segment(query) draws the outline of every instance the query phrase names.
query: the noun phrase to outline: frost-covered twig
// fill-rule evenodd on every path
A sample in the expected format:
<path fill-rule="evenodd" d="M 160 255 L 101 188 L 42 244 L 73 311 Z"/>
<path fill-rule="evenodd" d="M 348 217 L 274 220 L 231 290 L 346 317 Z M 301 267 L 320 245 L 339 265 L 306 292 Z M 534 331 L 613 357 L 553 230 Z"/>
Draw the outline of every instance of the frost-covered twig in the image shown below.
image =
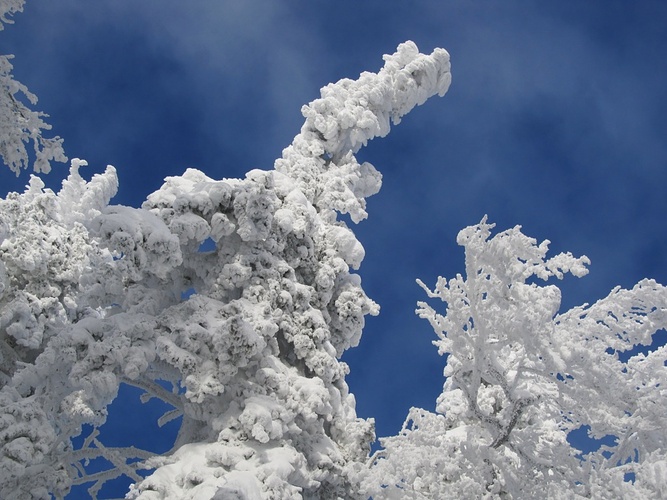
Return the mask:
<path fill-rule="evenodd" d="M 145 391 L 145 393 L 141 395 L 142 402 L 145 403 L 153 397 L 158 399 L 180 411 L 182 414 L 183 408 L 183 404 L 179 395 L 169 391 L 156 382 L 146 377 L 141 377 L 135 380 L 124 377 L 121 380 L 126 384 L 136 387 Z"/>
<path fill-rule="evenodd" d="M 96 499 L 99 492 L 106 482 L 124 475 L 135 481 L 140 481 L 144 478 L 135 471 L 143 469 L 142 462 L 130 463 L 130 460 L 138 459 L 145 462 L 156 454 L 133 447 L 107 447 L 94 437 L 89 446 L 69 452 L 65 458 L 79 470 L 80 475 L 72 479 L 73 486 L 94 482 L 88 490 L 91 497 Z M 89 473 L 77 462 L 93 460 L 101 457 L 111 464 L 110 469 L 94 473 Z"/>
<path fill-rule="evenodd" d="M 25 146 L 32 140 L 35 157 L 33 169 L 36 173 L 42 172 L 48 173 L 51 167 L 49 163 L 53 160 L 63 162 L 67 161 L 62 146 L 63 140 L 58 137 L 48 139 L 43 137 L 42 132 L 51 129 L 50 125 L 43 121 L 44 113 L 33 111 L 24 104 L 18 96 L 22 94 L 31 105 L 37 104 L 37 97 L 29 91 L 27 87 L 21 83 L 16 81 L 11 73 L 13 67 L 9 60 L 14 57 L 10 55 L 0 55 L 0 155 L 5 164 L 18 176 L 22 169 L 28 168 L 29 156 Z M 4 24 L 12 24 L 14 20 L 8 17 L 23 10 L 24 0 L 0 0 L 0 31 L 4 29 Z"/>
<path fill-rule="evenodd" d="M 20 91 L 33 106 L 37 102 L 37 98 L 28 90 L 26 86 L 14 80 L 12 73 L 12 65 L 9 61 L 12 56 L 2 55 L 0 59 L 0 155 L 7 166 L 18 176 L 22 169 L 28 168 L 29 156 L 25 145 L 32 141 L 35 158 L 33 167 L 34 171 L 48 173 L 51 167 L 49 163 L 53 160 L 63 162 L 67 161 L 62 146 L 63 140 L 58 137 L 48 139 L 43 137 L 42 132 L 52 127 L 42 120 L 45 114 L 31 110 L 16 97 Z"/>

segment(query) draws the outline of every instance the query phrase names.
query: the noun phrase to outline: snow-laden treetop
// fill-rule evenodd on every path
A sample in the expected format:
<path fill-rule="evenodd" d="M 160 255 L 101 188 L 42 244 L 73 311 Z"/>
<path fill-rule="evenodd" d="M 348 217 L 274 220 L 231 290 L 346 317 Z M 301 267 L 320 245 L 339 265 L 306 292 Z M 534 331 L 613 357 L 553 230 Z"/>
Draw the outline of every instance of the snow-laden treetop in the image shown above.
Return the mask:
<path fill-rule="evenodd" d="M 93 496 L 105 481 L 122 473 L 136 480 L 131 498 L 258 498 L 353 498 L 359 495 L 359 479 L 374 436 L 373 421 L 356 418 L 354 399 L 344 381 L 349 367 L 339 359 L 345 350 L 358 344 L 366 316 L 380 310 L 365 294 L 355 273 L 364 256 L 363 246 L 337 214 L 346 213 L 356 222 L 366 217 L 365 198 L 379 191 L 382 178 L 372 165 L 358 162 L 353 154 L 371 138 L 386 135 L 393 123 L 430 96 L 445 93 L 450 83 L 449 56 L 443 49 L 424 56 L 411 41 L 400 45 L 378 73 L 363 73 L 358 80 L 344 80 L 323 88 L 321 97 L 302 109 L 306 122 L 273 170 L 251 170 L 244 179 L 214 180 L 194 168 L 169 179 L 139 209 L 109 204 L 118 184 L 113 166 L 86 183 L 77 170 L 86 163 L 74 159 L 70 176 L 56 195 L 34 176 L 25 194 L 13 193 L 0 202 L 0 464 L 0 495 L 4 498 L 48 498 L 48 492 L 63 496 L 72 485 L 94 480 Z M 73 450 L 71 440 L 87 423 L 99 428 L 122 382 L 134 385 L 174 407 L 160 422 L 182 418 L 179 436 L 172 451 L 159 457 L 135 448 L 107 449 L 95 431 L 85 439 L 82 449 Z M 90 477 L 80 463 L 94 457 L 105 457 L 113 468 Z M 135 470 L 141 467 L 157 469 L 144 480 Z"/>

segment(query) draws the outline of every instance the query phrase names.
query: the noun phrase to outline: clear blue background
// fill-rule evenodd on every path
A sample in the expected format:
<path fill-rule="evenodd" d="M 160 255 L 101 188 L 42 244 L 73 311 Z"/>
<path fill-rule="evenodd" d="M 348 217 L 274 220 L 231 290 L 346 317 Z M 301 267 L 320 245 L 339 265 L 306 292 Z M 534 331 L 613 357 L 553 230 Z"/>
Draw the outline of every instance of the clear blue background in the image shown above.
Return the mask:
<path fill-rule="evenodd" d="M 344 355 L 352 370 L 348 381 L 357 398 L 359 416 L 376 418 L 378 436 L 397 433 L 410 406 L 432 409 L 443 384 L 443 362 L 430 342 L 434 337 L 428 324 L 414 316 L 415 303 L 425 297 L 414 278 L 433 284 L 438 275 L 450 277 L 463 270 L 463 252 L 454 242 L 458 231 L 487 215 L 502 230 L 520 223 L 527 235 L 552 241 L 551 249 L 591 257 L 590 276 L 563 281 L 564 308 L 602 298 L 616 285 L 630 287 L 646 276 L 667 284 L 667 142 L 667 3 L 662 1 L 562 0 L 557 2 L 436 0 L 364 1 L 177 0 L 28 0 L 25 11 L 0 34 L 0 51 L 16 54 L 14 75 L 41 98 L 37 108 L 49 113 L 54 135 L 64 136 L 67 155 L 89 160 L 88 176 L 111 164 L 119 170 L 120 190 L 114 203 L 137 206 L 168 177 L 194 166 L 213 178 L 240 177 L 251 168 L 269 169 L 303 124 L 299 107 L 319 96 L 320 86 L 382 67 L 381 57 L 409 38 L 425 53 L 442 46 L 452 55 L 453 84 L 447 95 L 413 111 L 387 138 L 375 140 L 358 155 L 384 173 L 383 191 L 369 199 L 369 218 L 354 229 L 367 250 L 361 272 L 366 292 L 382 306 L 381 316 L 368 320 L 360 346 Z M 149 427 L 134 395 L 124 392 L 102 437 L 110 444 L 138 440 L 159 452 L 170 446 L 162 434 Z M 18 179 L 6 168 L 0 170 L 0 195 L 23 188 L 29 177 L 25 172 Z M 68 168 L 58 164 L 44 180 L 56 189 Z"/>

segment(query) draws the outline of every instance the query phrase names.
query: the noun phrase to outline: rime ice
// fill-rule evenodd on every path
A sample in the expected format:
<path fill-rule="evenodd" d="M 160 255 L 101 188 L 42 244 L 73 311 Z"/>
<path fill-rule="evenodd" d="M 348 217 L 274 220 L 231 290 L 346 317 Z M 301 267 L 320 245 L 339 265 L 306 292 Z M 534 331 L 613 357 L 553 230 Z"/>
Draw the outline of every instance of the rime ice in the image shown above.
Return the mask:
<path fill-rule="evenodd" d="M 86 183 L 78 172 L 85 162 L 74 159 L 69 177 L 58 194 L 48 191 L 37 178 L 23 195 L 12 194 L 0 202 L 0 285 L 0 364 L 2 371 L 0 430 L 6 436 L 0 447 L 0 495 L 4 498 L 40 498 L 48 491 L 59 496 L 87 478 L 80 461 L 103 456 L 116 467 L 93 477 L 92 496 L 108 480 L 123 473 L 137 481 L 128 496 L 133 499 L 182 498 L 360 498 L 360 480 L 374 435 L 373 421 L 356 418 L 354 399 L 344 379 L 349 367 L 339 360 L 345 350 L 358 344 L 367 314 L 377 314 L 380 308 L 364 294 L 359 276 L 351 272 L 364 260 L 363 246 L 337 214 L 349 214 L 354 223 L 366 217 L 365 198 L 379 191 L 382 176 L 368 163 L 359 164 L 354 155 L 371 138 L 388 134 L 390 125 L 428 97 L 446 92 L 450 82 L 448 53 L 440 49 L 423 56 L 410 41 L 400 46 L 377 74 L 370 73 L 323 88 L 322 97 L 304 108 L 305 125 L 271 170 L 251 170 L 244 179 L 215 180 L 194 169 L 170 178 L 138 208 L 108 205 L 118 185 L 113 167 Z M 80 433 L 83 424 L 102 425 L 108 407 L 123 382 L 134 385 L 174 407 L 160 421 L 183 417 L 175 449 L 161 457 L 133 448 L 108 450 L 93 431 L 80 450 L 72 450 L 70 438 Z M 136 473 L 139 466 L 157 469 L 145 479 Z M 167 391 L 157 380 L 170 382 L 181 391 Z M 40 432 L 19 432 L 17 425 L 30 429 L 39 424 Z"/>
<path fill-rule="evenodd" d="M 370 474 L 365 480 L 367 494 L 376 498 L 399 499 L 410 493 L 414 499 L 496 498 L 661 498 L 665 491 L 665 396 L 663 388 L 667 350 L 664 346 L 645 355 L 634 355 L 624 364 L 617 355 L 640 345 L 650 345 L 652 333 L 667 326 L 667 289 L 651 280 L 643 280 L 631 290 L 618 289 L 592 306 L 587 305 L 558 314 L 561 295 L 557 286 L 536 284 L 554 277 L 561 280 L 567 272 L 579 277 L 587 273 L 588 258 L 563 253 L 547 259 L 548 241 L 539 244 L 516 227 L 493 236 L 486 219 L 459 232 L 457 242 L 465 248 L 466 275 L 447 280 L 439 278 L 433 291 L 420 283 L 430 297 L 439 298 L 446 304 L 444 316 L 426 303 L 419 303 L 418 314 L 430 322 L 438 338 L 434 343 L 442 354 L 447 354 L 446 381 L 434 412 L 412 408 L 399 435 L 380 440 L 384 448 L 374 456 Z M 569 432 L 588 425 L 594 437 L 616 436 L 616 443 L 583 456 L 567 439 Z M 625 480 L 628 473 L 635 475 L 634 484 Z"/>

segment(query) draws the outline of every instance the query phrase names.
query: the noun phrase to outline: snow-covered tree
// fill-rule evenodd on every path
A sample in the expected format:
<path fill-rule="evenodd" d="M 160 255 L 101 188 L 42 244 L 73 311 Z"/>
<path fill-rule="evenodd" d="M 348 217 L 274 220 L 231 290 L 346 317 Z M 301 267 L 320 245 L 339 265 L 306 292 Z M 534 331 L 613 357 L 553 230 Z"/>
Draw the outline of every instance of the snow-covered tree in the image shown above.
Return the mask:
<path fill-rule="evenodd" d="M 546 259 L 549 241 L 538 244 L 517 227 L 491 237 L 492 226 L 484 218 L 480 224 L 461 230 L 457 242 L 465 248 L 466 277 L 459 275 L 449 281 L 440 277 L 433 291 L 420 282 L 430 298 L 440 298 L 447 306 L 443 316 L 427 303 L 419 303 L 418 315 L 429 320 L 438 338 L 434 343 L 446 358 L 444 389 L 437 402 L 436 413 L 413 407 L 399 435 L 380 440 L 384 448 L 374 456 L 367 491 L 376 498 L 663 498 L 667 492 L 666 459 L 667 400 L 663 386 L 667 377 L 667 347 L 663 346 L 644 354 L 637 353 L 636 346 L 651 346 L 653 333 L 667 327 L 667 289 L 651 280 L 640 281 L 632 290 L 614 289 L 609 296 L 592 305 L 585 305 L 559 314 L 561 295 L 557 286 L 538 284 L 553 277 L 560 279 L 567 273 L 580 277 L 587 273 L 588 258 L 562 254 Z M 613 437 L 613 443 L 583 456 L 568 439 L 569 433 L 588 425 L 592 438 Z"/>
<path fill-rule="evenodd" d="M 139 208 L 108 205 L 118 185 L 113 167 L 86 183 L 78 172 L 85 162 L 73 160 L 70 176 L 56 195 L 34 176 L 25 194 L 12 193 L 0 203 L 0 401 L 0 497 L 10 499 L 63 497 L 73 485 L 94 481 L 92 495 L 108 480 L 124 473 L 135 480 L 128 497 L 135 499 L 180 498 L 358 498 L 374 433 L 373 420 L 356 418 L 354 398 L 344 380 L 349 367 L 340 359 L 344 351 L 358 344 L 366 316 L 380 310 L 363 292 L 357 270 L 365 254 L 362 246 L 338 214 L 348 214 L 354 223 L 366 218 L 365 198 L 379 191 L 382 178 L 372 165 L 358 162 L 354 155 L 371 138 L 385 136 L 393 123 L 434 94 L 444 95 L 450 84 L 449 56 L 442 48 L 424 56 L 411 41 L 389 56 L 379 73 L 363 73 L 358 80 L 346 79 L 323 88 L 321 97 L 302 109 L 306 124 L 271 170 L 253 170 L 243 179 L 214 180 L 193 169 L 170 179 Z M 97 435 L 122 382 L 136 386 L 173 407 L 159 422 L 182 418 L 174 449 L 159 457 L 135 448 L 109 449 Z M 109 470 L 89 475 L 84 462 L 100 456 L 110 462 Z M 79 449 L 74 449 L 71 439 L 81 433 L 85 423 L 94 427 Z M 155 469 L 145 480 L 139 469 Z"/>
<path fill-rule="evenodd" d="M 34 106 L 37 102 L 37 98 L 26 86 L 15 80 L 11 72 L 13 67 L 10 61 L 13 56 L 9 55 L 0 55 L 0 155 L 4 163 L 18 176 L 22 169 L 27 169 L 32 160 L 34 171 L 48 173 L 51 168 L 50 162 L 54 160 L 62 162 L 67 161 L 62 146 L 63 141 L 60 137 L 48 138 L 43 137 L 42 132 L 52 127 L 43 120 L 46 114 L 32 110 L 24 103 L 24 99 Z M 0 30 L 4 30 L 4 24 L 12 23 L 11 15 L 23 10 L 25 0 L 0 0 Z M 32 142 L 34 158 L 29 155 L 25 145 Z"/>
<path fill-rule="evenodd" d="M 169 179 L 138 208 L 110 204 L 119 184 L 113 167 L 87 181 L 79 174 L 86 161 L 72 159 L 70 173 L 57 194 L 35 176 L 23 194 L 11 193 L 0 202 L 0 499 L 62 499 L 74 485 L 89 483 L 93 498 L 107 481 L 124 474 L 134 480 L 129 499 L 390 498 L 663 498 L 667 496 L 667 404 L 665 392 L 667 346 L 636 351 L 651 344 L 654 332 L 667 327 L 667 288 L 646 279 L 631 290 L 615 289 L 603 300 L 560 313 L 560 290 L 547 280 L 587 274 L 588 258 L 562 254 L 547 259 L 548 241 L 539 244 L 516 228 L 493 236 L 486 219 L 458 234 L 466 253 L 466 276 L 439 280 L 428 296 L 446 302 L 444 315 L 425 302 L 416 311 L 435 328 L 439 353 L 446 356 L 445 385 L 434 412 L 412 408 L 399 435 L 382 439 L 383 449 L 370 457 L 374 420 L 357 418 L 354 399 L 344 379 L 349 369 L 340 356 L 359 342 L 366 315 L 380 312 L 355 275 L 365 250 L 339 214 L 346 214 L 355 224 L 367 217 L 365 199 L 380 190 L 381 176 L 370 163 L 359 163 L 354 154 L 372 138 L 385 136 L 403 115 L 435 94 L 443 95 L 450 85 L 449 56 L 442 48 L 424 56 L 411 41 L 386 57 L 383 69 L 322 88 L 321 97 L 302 109 L 306 123 L 271 170 L 251 170 L 244 179 L 215 180 L 195 169 Z M 32 160 L 24 145 L 34 142 L 34 171 L 48 172 L 50 159 L 64 160 L 60 139 L 43 139 L 47 125 L 19 99 L 20 94 L 34 105 L 36 98 L 12 78 L 9 56 L 0 56 L 0 155 L 17 174 Z M 107 447 L 98 431 L 122 383 L 142 389 L 144 401 L 155 397 L 171 407 L 158 422 L 180 421 L 180 429 L 172 450 L 159 455 L 133 447 Z M 583 429 L 609 443 L 586 454 L 574 446 L 571 433 Z M 0 0 L 0 27 L 23 8 L 23 0 Z M 108 469 L 90 473 L 86 463 L 101 457 Z"/>

